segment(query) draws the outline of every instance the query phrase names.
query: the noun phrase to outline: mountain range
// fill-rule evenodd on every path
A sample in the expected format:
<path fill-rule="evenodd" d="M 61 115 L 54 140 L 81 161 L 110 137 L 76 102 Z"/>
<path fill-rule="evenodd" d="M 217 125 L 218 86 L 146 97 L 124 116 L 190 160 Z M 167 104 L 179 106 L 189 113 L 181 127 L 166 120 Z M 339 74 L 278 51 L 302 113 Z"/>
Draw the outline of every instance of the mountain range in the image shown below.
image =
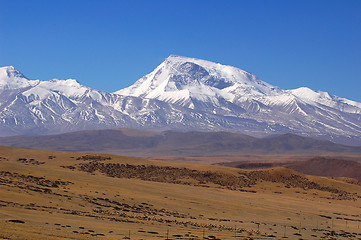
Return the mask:
<path fill-rule="evenodd" d="M 292 90 L 285 90 L 262 81 L 250 73 L 234 67 L 192 58 L 171 55 L 152 72 L 138 80 L 130 87 L 111 93 L 99 91 L 82 85 L 74 79 L 61 80 L 55 79 L 47 81 L 29 80 L 19 71 L 12 66 L 0 68 L 0 136 L 56 134 L 74 131 L 96 129 L 130 128 L 154 130 L 207 131 L 227 131 L 261 137 L 291 133 L 303 136 L 329 140 L 338 143 L 356 145 L 361 145 L 361 103 L 304 87 Z"/>
<path fill-rule="evenodd" d="M 29 148 L 76 152 L 94 152 L 115 154 L 125 156 L 155 158 L 153 157 L 166 156 L 186 157 L 189 156 L 228 156 L 251 155 L 257 154 L 266 155 L 287 155 L 291 154 L 296 155 L 334 155 L 338 157 L 341 155 L 361 155 L 361 147 L 336 144 L 329 141 L 313 139 L 292 134 L 286 134 L 265 138 L 257 138 L 241 134 L 226 132 L 203 132 L 193 131 L 189 132 L 169 131 L 158 132 L 129 129 L 107 129 L 103 130 L 91 130 L 67 133 L 55 135 L 29 136 L 20 136 L 0 137 L 0 145 L 5 146 Z"/>

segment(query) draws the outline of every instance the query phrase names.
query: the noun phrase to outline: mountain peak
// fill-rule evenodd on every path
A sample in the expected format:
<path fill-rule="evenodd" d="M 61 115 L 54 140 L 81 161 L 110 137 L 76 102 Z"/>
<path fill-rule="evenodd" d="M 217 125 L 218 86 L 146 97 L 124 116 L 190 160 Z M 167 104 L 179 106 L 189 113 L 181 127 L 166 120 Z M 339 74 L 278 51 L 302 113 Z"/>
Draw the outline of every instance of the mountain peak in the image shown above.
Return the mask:
<path fill-rule="evenodd" d="M 22 78 L 27 79 L 22 73 L 13 66 L 5 66 L 0 68 L 0 79 L 9 78 Z"/>
<path fill-rule="evenodd" d="M 193 106 L 192 102 L 195 100 L 205 103 L 209 103 L 216 104 L 223 99 L 230 101 L 245 95 L 255 95 L 273 94 L 274 90 L 280 90 L 260 80 L 257 77 L 241 69 L 234 67 L 199 59 L 175 55 L 170 55 L 166 60 L 157 67 L 154 71 L 140 79 L 133 85 L 125 89 L 120 90 L 115 93 L 124 95 L 156 99 L 173 103 L 178 103 L 184 106 Z"/>
<path fill-rule="evenodd" d="M 181 57 L 183 56 L 172 54 L 171 54 L 166 58 L 168 59 Z"/>
<path fill-rule="evenodd" d="M 167 60 L 171 60 L 186 61 L 205 61 L 207 60 L 203 60 L 195 58 L 194 58 L 183 56 L 172 54 L 170 55 L 165 59 Z"/>
<path fill-rule="evenodd" d="M 25 88 L 27 87 L 36 85 L 39 81 L 40 80 L 30 80 L 27 78 L 18 70 L 13 66 L 6 66 L 0 68 L 0 90 L 9 89 Z"/>
<path fill-rule="evenodd" d="M 64 80 L 60 79 L 53 79 L 51 80 L 49 81 L 53 83 L 63 84 L 61 85 L 76 86 L 80 86 L 81 84 L 75 79 L 68 79 Z"/>
<path fill-rule="evenodd" d="M 16 67 L 9 65 L 11 66 L 5 66 L 0 68 L 1 69 L 5 69 L 14 70 L 15 68 Z"/>
<path fill-rule="evenodd" d="M 171 54 L 171 55 L 167 57 L 167 59 L 162 63 L 172 64 L 177 65 L 187 63 L 191 63 L 196 64 L 205 68 L 210 69 L 219 67 L 223 66 L 224 67 L 229 67 L 237 69 L 243 71 L 243 70 L 230 66 L 224 65 L 206 60 L 195 58 L 177 55 Z"/>

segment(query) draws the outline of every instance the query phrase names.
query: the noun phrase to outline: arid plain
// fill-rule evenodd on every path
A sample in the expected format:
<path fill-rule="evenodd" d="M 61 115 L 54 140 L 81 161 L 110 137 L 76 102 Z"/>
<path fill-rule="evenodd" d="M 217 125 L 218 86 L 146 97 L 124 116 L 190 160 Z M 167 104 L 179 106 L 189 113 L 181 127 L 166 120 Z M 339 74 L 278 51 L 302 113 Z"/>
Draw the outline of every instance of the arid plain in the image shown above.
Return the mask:
<path fill-rule="evenodd" d="M 361 239 L 361 186 L 359 181 L 353 179 L 321 177 L 306 175 L 283 168 L 276 168 L 256 170 L 242 170 L 234 168 L 188 163 L 148 160 L 103 154 L 62 152 L 4 147 L 0 147 L 0 226 L 0 238 L 7 239 L 246 239 Z"/>

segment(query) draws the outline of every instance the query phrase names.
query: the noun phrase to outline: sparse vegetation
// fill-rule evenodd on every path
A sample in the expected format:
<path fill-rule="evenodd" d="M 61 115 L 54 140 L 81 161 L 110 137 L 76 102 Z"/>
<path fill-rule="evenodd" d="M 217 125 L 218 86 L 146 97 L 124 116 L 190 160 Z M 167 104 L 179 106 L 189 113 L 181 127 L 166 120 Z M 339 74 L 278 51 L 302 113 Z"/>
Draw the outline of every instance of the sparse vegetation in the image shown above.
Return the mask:
<path fill-rule="evenodd" d="M 308 176 L 283 168 L 246 171 L 241 170 L 179 163 L 170 164 L 144 160 L 88 154 L 41 152 L 30 150 L 28 152 L 2 153 L 4 161 L 0 161 L 1 170 L 0 175 L 0 223 L 5 227 L 0 228 L 0 238 L 9 238 L 54 239 L 58 238 L 87 239 L 195 239 L 291 239 L 357 239 L 361 237 L 359 226 L 361 220 L 360 195 L 360 186 L 346 181 Z M 32 160 L 46 163 L 40 165 L 30 164 Z M 337 200 L 341 195 L 342 201 Z"/>
<path fill-rule="evenodd" d="M 143 165 L 118 164 L 110 163 L 101 163 L 94 161 L 91 162 L 81 163 L 78 168 L 79 170 L 91 173 L 98 171 L 105 174 L 110 177 L 127 178 L 131 179 L 134 178 L 149 181 L 161 182 L 190 185 L 201 186 L 208 184 L 213 184 L 231 189 L 239 189 L 255 183 L 243 176 L 236 176 L 228 174 L 224 174 L 217 172 L 192 170 L 187 168 L 180 168 L 156 166 L 152 165 L 147 166 Z"/>
<path fill-rule="evenodd" d="M 45 164 L 45 162 L 40 162 L 32 158 L 30 159 L 22 158 L 20 158 L 16 161 L 26 164 L 38 165 Z"/>

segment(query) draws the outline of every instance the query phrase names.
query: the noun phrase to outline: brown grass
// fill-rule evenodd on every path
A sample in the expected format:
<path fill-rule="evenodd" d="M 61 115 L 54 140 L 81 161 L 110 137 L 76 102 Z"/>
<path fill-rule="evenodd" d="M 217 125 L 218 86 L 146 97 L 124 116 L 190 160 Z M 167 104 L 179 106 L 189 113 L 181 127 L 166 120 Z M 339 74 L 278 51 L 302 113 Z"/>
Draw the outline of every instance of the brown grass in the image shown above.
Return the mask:
<path fill-rule="evenodd" d="M 358 225 L 361 219 L 361 186 L 342 179 L 335 179 L 305 175 L 282 168 L 278 168 L 255 171 L 197 164 L 156 161 L 107 155 L 43 151 L 0 147 L 0 239 L 126 239 L 130 235 L 131 239 L 166 239 L 168 231 L 168 239 L 203 239 L 203 232 L 206 239 L 280 239 L 285 235 L 290 239 L 356 239 L 361 237 Z M 36 160 L 45 164 L 33 164 Z M 74 166 L 70 170 L 64 166 Z"/>

